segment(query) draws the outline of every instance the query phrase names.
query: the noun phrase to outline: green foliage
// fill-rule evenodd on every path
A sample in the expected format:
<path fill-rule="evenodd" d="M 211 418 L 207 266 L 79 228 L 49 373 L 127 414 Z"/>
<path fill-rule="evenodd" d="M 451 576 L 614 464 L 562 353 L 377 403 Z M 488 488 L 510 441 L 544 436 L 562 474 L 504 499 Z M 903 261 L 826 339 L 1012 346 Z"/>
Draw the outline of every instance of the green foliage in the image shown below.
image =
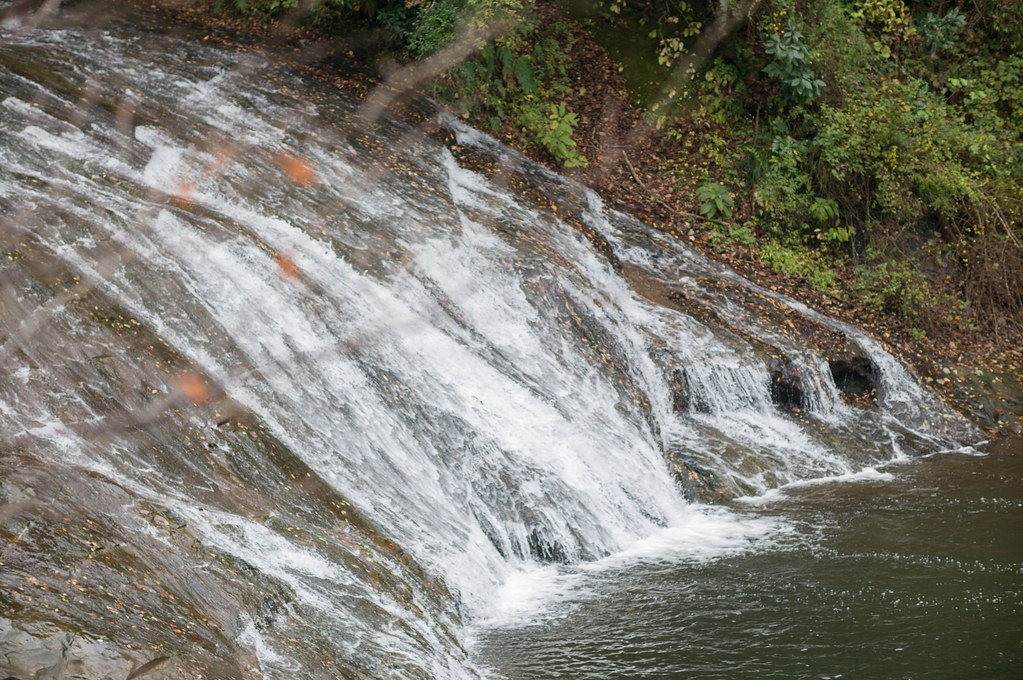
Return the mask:
<path fill-rule="evenodd" d="M 622 0 L 610 0 L 604 15 L 605 20 L 627 23 L 634 29 L 644 31 L 649 39 L 656 40 L 656 56 L 657 64 L 665 68 L 673 67 L 687 52 L 688 46 L 692 39 L 699 34 L 704 22 L 708 17 L 709 3 L 680 0 L 650 0 L 639 3 L 629 3 Z M 598 2 L 598 6 L 604 5 Z"/>
<path fill-rule="evenodd" d="M 400 45 L 408 45 L 419 16 L 418 11 L 413 7 L 407 5 L 403 2 L 381 5 L 377 11 L 376 20 L 384 30 Z M 324 3 L 313 12 L 322 12 L 326 15 L 328 3 Z M 327 18 L 323 17 L 318 23 L 322 24 L 327 23 Z"/>
<path fill-rule="evenodd" d="M 697 197 L 701 201 L 700 214 L 712 219 L 721 219 L 726 220 L 731 218 L 734 202 L 727 189 L 720 184 L 706 181 L 697 190 Z"/>
<path fill-rule="evenodd" d="M 903 0 L 861 0 L 855 3 L 850 13 L 852 18 L 862 21 L 868 31 L 882 40 L 885 45 L 892 46 L 912 40 L 916 34 L 915 28 L 908 8 Z"/>
<path fill-rule="evenodd" d="M 704 180 L 697 189 L 703 215 L 717 222 L 706 231 L 717 247 L 747 249 L 779 272 L 803 278 L 814 288 L 831 291 L 839 286 L 871 310 L 895 315 L 917 332 L 963 322 L 970 314 L 998 325 L 1008 318 L 1023 326 L 1023 35 L 1023 2 L 925 2 L 921 0 L 825 0 L 813 3 L 765 0 L 751 19 L 752 26 L 724 43 L 688 85 L 679 85 L 675 102 L 657 112 L 669 124 L 689 104 L 688 118 L 668 130 L 687 151 L 673 166 L 686 186 L 701 172 L 733 187 Z M 450 67 L 433 82 L 433 96 L 503 134 L 512 134 L 567 166 L 587 164 L 574 136 L 580 121 L 567 102 L 574 85 L 567 75 L 577 27 L 559 23 L 542 24 L 533 3 L 517 0 L 323 0 L 306 19 L 315 25 L 370 36 L 371 49 L 388 49 L 401 60 L 421 59 L 442 49 L 463 32 L 475 41 L 467 59 Z M 701 26 L 726 4 L 671 0 L 603 0 L 604 15 L 591 13 L 590 25 L 604 21 L 622 36 L 635 36 L 636 47 L 613 53 L 625 63 L 635 51 L 648 55 L 644 81 L 654 80 L 685 56 Z M 306 3 L 295 0 L 221 0 L 247 16 L 270 20 Z M 489 42 L 475 37 L 479 30 L 507 23 L 511 28 Z"/>
<path fill-rule="evenodd" d="M 836 222 L 839 216 L 839 211 L 837 202 L 831 199 L 816 197 L 809 206 L 808 210 L 810 215 L 819 223 L 824 224 L 828 224 Z"/>
<path fill-rule="evenodd" d="M 997 60 L 975 59 L 959 67 L 945 82 L 944 94 L 951 100 L 959 103 L 964 113 L 978 124 L 987 128 L 1023 128 L 1023 54 L 1014 54 Z"/>
<path fill-rule="evenodd" d="M 928 13 L 920 24 L 918 30 L 932 57 L 939 51 L 945 51 L 952 47 L 955 43 L 966 24 L 966 17 L 957 8 L 953 8 L 943 16 L 939 17 L 931 12 Z"/>
<path fill-rule="evenodd" d="M 719 252 L 726 252 L 733 251 L 738 247 L 745 248 L 751 251 L 755 248 L 757 241 L 756 235 L 750 227 L 743 225 L 738 227 L 730 223 L 726 225 L 720 224 L 711 224 L 707 233 L 708 239 Z"/>
<path fill-rule="evenodd" d="M 574 112 L 567 111 L 564 103 L 549 104 L 544 111 L 536 101 L 531 99 L 522 106 L 518 118 L 519 124 L 533 135 L 536 141 L 556 159 L 560 161 L 567 167 L 585 166 L 588 160 L 576 150 L 576 143 L 572 136 L 574 130 L 578 124 L 577 117 Z"/>
<path fill-rule="evenodd" d="M 245 15 L 267 21 L 273 20 L 288 10 L 298 6 L 298 0 L 231 0 L 231 3 L 236 10 Z"/>
<path fill-rule="evenodd" d="M 1000 2 L 987 2 L 983 3 L 981 12 L 971 13 L 970 20 L 977 24 L 977 28 L 981 31 L 983 49 L 989 50 L 994 56 L 1006 56 L 1012 54 L 1019 54 L 1023 49 L 1023 32 L 1020 28 L 1023 24 L 1023 3 L 1007 1 Z"/>
<path fill-rule="evenodd" d="M 865 31 L 862 24 L 851 17 L 839 3 L 826 3 L 809 28 L 810 40 L 819 47 L 815 65 L 833 85 L 824 96 L 829 99 L 839 99 L 848 91 L 853 90 L 877 78 L 879 74 L 891 72 L 894 65 L 879 54 L 875 46 L 877 40 Z"/>
<path fill-rule="evenodd" d="M 436 0 L 418 14 L 408 35 L 408 48 L 413 57 L 421 58 L 437 51 L 448 45 L 454 38 L 457 23 L 464 4 L 458 0 Z"/>
<path fill-rule="evenodd" d="M 923 332 L 954 321 L 962 314 L 967 307 L 966 303 L 948 294 L 934 290 L 932 283 L 915 262 L 882 260 L 858 266 L 854 270 L 855 279 L 854 288 L 860 302 L 873 312 L 892 314 L 902 318 L 921 336 Z"/>
<path fill-rule="evenodd" d="M 528 141 L 537 145 L 567 167 L 585 166 L 589 162 L 578 150 L 573 135 L 578 123 L 577 114 L 567 109 L 564 99 L 570 91 L 567 75 L 569 52 L 575 44 L 570 25 L 556 22 L 536 32 L 527 24 L 491 43 L 482 45 L 470 58 L 452 68 L 438 81 L 435 91 L 440 99 L 450 102 L 465 112 L 474 111 L 483 114 L 495 133 L 510 123 Z"/>
<path fill-rule="evenodd" d="M 755 252 L 774 269 L 826 290 L 848 280 L 848 292 L 872 310 L 897 316 L 918 333 L 965 323 L 970 315 L 985 319 L 1023 318 L 1023 42 L 1007 26 L 1023 23 L 1023 3 L 977 3 L 957 8 L 908 0 L 831 0 L 797 6 L 777 0 L 766 6 L 756 19 L 762 54 L 759 63 L 735 49 L 734 56 L 719 55 L 705 73 L 699 122 L 711 127 L 700 135 L 700 153 L 724 175 L 745 183 L 755 202 L 752 217 L 744 226 L 756 230 Z M 778 107 L 766 83 L 777 78 L 785 106 Z M 720 150 L 719 139 L 732 139 L 732 157 Z M 736 243 L 735 239 L 714 233 L 714 243 Z M 809 81 L 828 81 L 827 92 Z M 811 43 L 821 56 L 811 62 Z M 963 307 L 963 295 L 975 304 Z M 795 27 L 807 26 L 805 36 Z"/>
<path fill-rule="evenodd" d="M 852 201 L 845 199 L 864 218 L 878 211 L 890 220 L 907 223 L 929 213 L 946 223 L 970 220 L 994 198 L 990 191 L 1002 182 L 992 183 L 997 177 L 1019 173 L 1018 147 L 1008 149 L 988 132 L 974 128 L 941 100 L 920 85 L 891 82 L 848 95 L 842 107 L 822 106 L 822 125 L 815 142 L 819 150 L 818 163 L 827 174 L 826 183 L 830 186 L 853 184 L 861 190 Z"/>
<path fill-rule="evenodd" d="M 810 52 L 804 41 L 804 36 L 797 28 L 790 17 L 785 32 L 772 34 L 763 45 L 766 53 L 774 58 L 763 70 L 767 75 L 779 79 L 782 85 L 782 94 L 790 102 L 797 103 L 818 97 L 825 82 L 818 79 L 809 64 Z"/>
<path fill-rule="evenodd" d="M 790 242 L 799 238 L 798 231 L 791 228 L 805 218 L 806 206 L 813 196 L 812 184 L 806 161 L 811 148 L 810 142 L 797 140 L 790 135 L 777 135 L 772 139 L 766 163 L 766 171 L 760 179 L 755 195 L 756 203 L 768 219 L 765 226 L 777 237 Z"/>
<path fill-rule="evenodd" d="M 510 57 L 509 61 L 516 78 L 518 84 L 523 93 L 527 95 L 535 95 L 538 91 L 538 86 L 534 74 L 532 65 L 529 59 L 522 57 Z"/>
<path fill-rule="evenodd" d="M 801 246 L 786 246 L 774 241 L 770 241 L 760 247 L 758 251 L 762 260 L 779 273 L 789 276 L 797 276 L 803 279 L 816 291 L 832 293 L 837 287 L 837 274 L 831 267 L 827 266 L 826 259 L 823 254 Z"/>
<path fill-rule="evenodd" d="M 742 80 L 740 71 L 734 64 L 717 57 L 705 74 L 699 88 L 699 101 L 700 107 L 698 115 L 702 119 L 719 125 L 743 116 L 744 112 L 735 95 L 745 90 L 745 84 Z"/>

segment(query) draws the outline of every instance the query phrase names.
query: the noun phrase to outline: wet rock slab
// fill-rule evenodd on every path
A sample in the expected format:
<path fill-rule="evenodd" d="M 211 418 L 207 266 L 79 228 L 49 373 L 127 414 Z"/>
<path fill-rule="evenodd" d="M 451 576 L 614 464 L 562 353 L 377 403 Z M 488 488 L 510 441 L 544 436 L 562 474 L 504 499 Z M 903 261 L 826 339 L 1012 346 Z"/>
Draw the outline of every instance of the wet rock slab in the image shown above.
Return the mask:
<path fill-rule="evenodd" d="M 124 678 L 147 660 L 120 648 L 110 641 L 90 638 L 63 630 L 52 623 L 43 621 L 15 620 L 0 617 L 0 673 L 12 678 L 47 680 L 61 678 Z M 155 673 L 144 677 L 158 678 Z"/>

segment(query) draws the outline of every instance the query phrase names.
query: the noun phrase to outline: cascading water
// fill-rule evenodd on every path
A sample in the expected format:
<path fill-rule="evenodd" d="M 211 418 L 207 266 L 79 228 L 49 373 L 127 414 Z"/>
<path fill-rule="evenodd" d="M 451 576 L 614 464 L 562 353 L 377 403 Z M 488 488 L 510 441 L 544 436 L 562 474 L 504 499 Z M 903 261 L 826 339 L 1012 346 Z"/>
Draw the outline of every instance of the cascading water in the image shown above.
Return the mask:
<path fill-rule="evenodd" d="M 0 29 L 0 189 L 4 246 L 0 388 L 3 552 L 0 593 L 6 639 L 74 630 L 97 649 L 82 664 L 98 674 L 167 654 L 183 671 L 204 677 L 476 677 L 467 649 L 465 627 L 515 607 L 515 584 L 543 564 L 597 561 L 662 533 L 682 551 L 733 551 L 764 529 L 684 498 L 714 491 L 752 495 L 797 480 L 852 472 L 912 449 L 931 452 L 974 434 L 919 386 L 900 364 L 857 330 L 760 288 L 602 204 L 595 195 L 442 115 L 432 136 L 399 119 L 361 122 L 357 102 L 252 53 L 112 22 L 102 28 Z M 780 309 L 843 335 L 868 361 L 880 396 L 877 409 L 847 405 L 821 354 L 750 306 L 739 292 L 772 299 Z M 461 165 L 439 138 L 447 136 L 515 176 L 517 191 Z M 782 359 L 797 378 L 798 403 L 780 404 L 771 365 Z M 715 312 L 715 323 L 674 302 L 681 295 Z"/>

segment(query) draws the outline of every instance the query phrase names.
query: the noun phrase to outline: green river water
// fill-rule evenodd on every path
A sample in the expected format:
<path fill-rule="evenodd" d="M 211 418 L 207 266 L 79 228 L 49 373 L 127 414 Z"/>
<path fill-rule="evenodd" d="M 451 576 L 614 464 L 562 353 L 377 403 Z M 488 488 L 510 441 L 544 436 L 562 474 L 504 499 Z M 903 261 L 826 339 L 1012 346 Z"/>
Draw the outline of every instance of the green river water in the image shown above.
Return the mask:
<path fill-rule="evenodd" d="M 804 485 L 750 505 L 741 512 L 777 521 L 782 528 L 765 545 L 739 555 L 704 561 L 655 560 L 593 575 L 568 603 L 538 623 L 494 629 L 482 637 L 486 657 L 504 676 L 518 678 L 852 678 L 925 680 L 1023 677 L 1023 619 L 1021 613 L 1023 569 L 1023 440 L 1011 439 L 989 445 L 986 455 L 944 454 L 893 464 L 860 480 Z"/>

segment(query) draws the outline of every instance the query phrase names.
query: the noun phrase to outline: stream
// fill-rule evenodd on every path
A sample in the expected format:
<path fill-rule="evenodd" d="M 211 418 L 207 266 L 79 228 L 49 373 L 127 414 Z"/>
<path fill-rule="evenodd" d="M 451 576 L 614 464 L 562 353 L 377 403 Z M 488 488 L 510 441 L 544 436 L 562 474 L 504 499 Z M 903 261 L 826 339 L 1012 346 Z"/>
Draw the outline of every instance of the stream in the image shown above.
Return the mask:
<path fill-rule="evenodd" d="M 0 672 L 21 678 L 172 677 L 219 678 L 838 677 L 1011 677 L 1019 671 L 1020 487 L 1019 440 L 983 447 L 981 434 L 864 331 L 760 286 L 605 204 L 595 193 L 538 165 L 423 101 L 383 116 L 338 86 L 328 67 L 310 72 L 278 53 L 120 9 L 102 20 L 0 25 Z"/>

